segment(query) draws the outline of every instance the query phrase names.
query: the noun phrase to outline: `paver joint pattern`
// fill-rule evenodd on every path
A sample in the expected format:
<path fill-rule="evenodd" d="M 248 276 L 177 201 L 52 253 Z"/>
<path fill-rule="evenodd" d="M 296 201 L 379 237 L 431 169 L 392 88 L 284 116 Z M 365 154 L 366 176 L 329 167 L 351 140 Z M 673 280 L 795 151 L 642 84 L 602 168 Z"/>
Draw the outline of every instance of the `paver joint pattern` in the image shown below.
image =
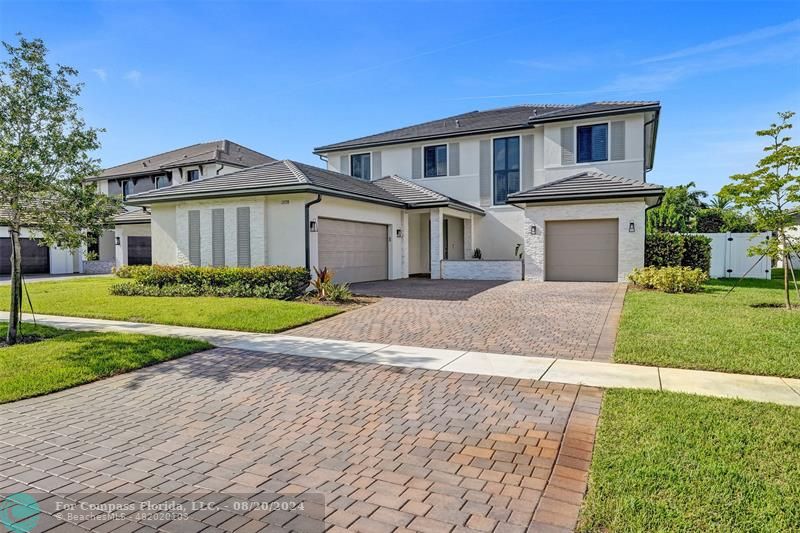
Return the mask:
<path fill-rule="evenodd" d="M 378 303 L 285 332 L 291 335 L 472 351 L 599 361 L 609 361 L 612 356 L 625 285 L 616 283 L 508 282 L 411 279 L 353 284 L 353 292 L 383 297 Z"/>
<path fill-rule="evenodd" d="M 326 499 L 325 526 L 332 531 L 485 531 L 568 530 L 574 526 L 586 478 L 601 393 L 600 389 L 524 380 L 286 356 L 219 348 L 55 394 L 0 406 L 0 495 L 35 489 L 54 496 L 39 502 L 43 512 L 38 530 L 68 531 L 72 528 L 93 528 L 88 522 L 65 524 L 53 519 L 52 503 L 57 497 L 91 493 L 93 501 L 133 498 L 144 493 L 188 493 L 203 490 L 226 494 L 261 492 L 284 494 L 322 493 Z M 301 513 L 205 511 L 194 512 L 188 521 L 133 521 L 96 528 L 102 531 L 199 531 L 314 530 L 320 525 Z"/>

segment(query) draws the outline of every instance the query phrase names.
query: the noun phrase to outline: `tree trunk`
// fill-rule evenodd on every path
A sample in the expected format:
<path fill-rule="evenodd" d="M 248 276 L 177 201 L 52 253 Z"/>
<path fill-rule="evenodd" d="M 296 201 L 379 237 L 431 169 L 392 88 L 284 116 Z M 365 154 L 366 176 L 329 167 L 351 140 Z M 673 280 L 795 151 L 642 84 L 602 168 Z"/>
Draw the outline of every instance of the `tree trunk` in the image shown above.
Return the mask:
<path fill-rule="evenodd" d="M 789 261 L 789 256 L 788 245 L 785 232 L 781 231 L 781 241 L 783 253 L 783 262 L 784 286 L 785 308 L 790 310 L 791 308 L 790 294 L 789 277 L 789 270 L 792 266 Z"/>
<path fill-rule="evenodd" d="M 10 304 L 8 328 L 6 340 L 7 344 L 11 345 L 16 343 L 21 320 L 22 302 L 22 276 L 21 267 L 22 259 L 19 229 L 10 229 L 11 241 L 11 300 Z"/>

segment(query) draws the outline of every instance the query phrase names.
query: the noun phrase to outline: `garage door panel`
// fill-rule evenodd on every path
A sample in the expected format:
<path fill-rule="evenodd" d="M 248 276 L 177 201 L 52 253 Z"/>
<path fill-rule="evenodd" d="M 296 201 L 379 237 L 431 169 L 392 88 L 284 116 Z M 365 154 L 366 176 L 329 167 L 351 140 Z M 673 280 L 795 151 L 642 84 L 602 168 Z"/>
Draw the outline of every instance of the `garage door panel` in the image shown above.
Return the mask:
<path fill-rule="evenodd" d="M 546 222 L 545 243 L 545 275 L 547 280 L 556 281 L 618 281 L 618 246 L 619 224 L 618 219 L 551 221 Z"/>
<path fill-rule="evenodd" d="M 151 237 L 147 236 L 130 236 L 127 238 L 128 252 L 128 265 L 148 265 L 152 263 L 151 242 Z"/>
<path fill-rule="evenodd" d="M 22 258 L 22 270 L 23 274 L 46 274 L 50 273 L 50 249 L 46 246 L 39 246 L 38 240 L 25 238 L 20 238 Z M 0 238 L 0 275 L 10 275 L 11 271 L 11 237 Z"/>
<path fill-rule="evenodd" d="M 351 282 L 382 280 L 388 278 L 388 237 L 387 226 L 383 225 L 324 218 L 319 218 L 318 261 L 320 267 L 327 267 L 334 272 L 335 282 Z"/>

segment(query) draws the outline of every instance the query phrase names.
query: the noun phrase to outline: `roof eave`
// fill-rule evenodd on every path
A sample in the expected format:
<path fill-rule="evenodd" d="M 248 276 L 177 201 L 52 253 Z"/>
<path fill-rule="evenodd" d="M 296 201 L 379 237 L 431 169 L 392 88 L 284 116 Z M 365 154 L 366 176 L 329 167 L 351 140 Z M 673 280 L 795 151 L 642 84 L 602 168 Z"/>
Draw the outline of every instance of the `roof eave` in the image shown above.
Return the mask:
<path fill-rule="evenodd" d="M 205 161 L 193 162 L 187 165 L 179 164 L 170 165 L 168 166 L 154 167 L 145 171 L 107 175 L 108 176 L 97 176 L 89 177 L 84 179 L 85 182 L 91 182 L 123 178 L 145 177 L 169 170 L 179 168 L 183 166 L 191 166 L 214 163 L 219 163 L 240 168 L 250 168 L 239 163 L 229 162 L 219 159 L 210 159 Z"/>
<path fill-rule="evenodd" d="M 638 191 L 627 193 L 614 193 L 581 195 L 555 195 L 547 197 L 531 197 L 519 196 L 515 197 L 509 196 L 507 203 L 516 205 L 521 204 L 549 203 L 564 202 L 571 202 L 587 200 L 628 199 L 632 198 L 659 197 L 664 195 L 663 190 L 653 190 L 651 191 Z"/>
<path fill-rule="evenodd" d="M 451 201 L 438 201 L 434 202 L 427 202 L 409 203 L 407 208 L 408 210 L 423 209 L 442 207 L 446 207 L 457 210 L 485 216 L 485 211 L 477 207 L 466 205 Z"/>
<path fill-rule="evenodd" d="M 125 203 L 136 206 L 144 206 L 156 203 L 163 203 L 212 198 L 226 198 L 263 195 L 267 196 L 271 195 L 288 194 L 310 192 L 331 196 L 402 208 L 406 207 L 405 203 L 393 201 L 386 199 L 373 198 L 348 192 L 335 190 L 309 184 L 299 186 L 265 187 L 226 191 L 212 191 L 196 193 L 188 193 L 165 195 L 153 197 L 141 197 L 129 196 Z"/>

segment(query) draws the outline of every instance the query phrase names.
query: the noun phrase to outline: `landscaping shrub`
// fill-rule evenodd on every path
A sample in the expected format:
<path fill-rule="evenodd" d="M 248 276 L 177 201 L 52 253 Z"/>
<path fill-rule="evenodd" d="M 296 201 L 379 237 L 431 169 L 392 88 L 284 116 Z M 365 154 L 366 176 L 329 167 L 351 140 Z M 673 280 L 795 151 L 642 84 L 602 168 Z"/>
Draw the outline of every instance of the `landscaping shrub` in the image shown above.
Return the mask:
<path fill-rule="evenodd" d="M 645 267 L 659 267 L 680 266 L 683 255 L 683 243 L 681 235 L 672 233 L 654 232 L 647 235 L 645 241 Z"/>
<path fill-rule="evenodd" d="M 710 273 L 711 259 L 711 239 L 707 237 L 699 235 L 682 235 L 683 252 L 680 266 L 699 269 L 706 273 Z"/>
<path fill-rule="evenodd" d="M 648 289 L 654 289 L 669 293 L 693 293 L 701 291 L 703 283 L 708 280 L 708 274 L 701 269 L 685 267 L 646 267 L 642 269 L 635 269 L 629 276 L 629 280 L 637 286 Z"/>
<path fill-rule="evenodd" d="M 125 288 L 115 285 L 111 294 L 166 296 L 200 296 L 257 297 L 279 299 L 293 299 L 303 294 L 308 286 L 310 279 L 309 272 L 303 268 L 282 266 L 236 267 L 209 267 L 153 265 L 122 267 L 117 272 L 118 277 L 132 279 L 136 281 Z M 130 285 L 148 288 L 135 288 Z"/>
<path fill-rule="evenodd" d="M 721 209 L 702 209 L 698 211 L 696 216 L 697 232 L 702 233 L 714 233 L 727 231 L 725 229 L 725 219 Z"/>
<path fill-rule="evenodd" d="M 331 282 L 326 284 L 324 291 L 325 299 L 330 301 L 339 303 L 352 301 L 353 296 L 347 283 L 338 284 Z"/>

